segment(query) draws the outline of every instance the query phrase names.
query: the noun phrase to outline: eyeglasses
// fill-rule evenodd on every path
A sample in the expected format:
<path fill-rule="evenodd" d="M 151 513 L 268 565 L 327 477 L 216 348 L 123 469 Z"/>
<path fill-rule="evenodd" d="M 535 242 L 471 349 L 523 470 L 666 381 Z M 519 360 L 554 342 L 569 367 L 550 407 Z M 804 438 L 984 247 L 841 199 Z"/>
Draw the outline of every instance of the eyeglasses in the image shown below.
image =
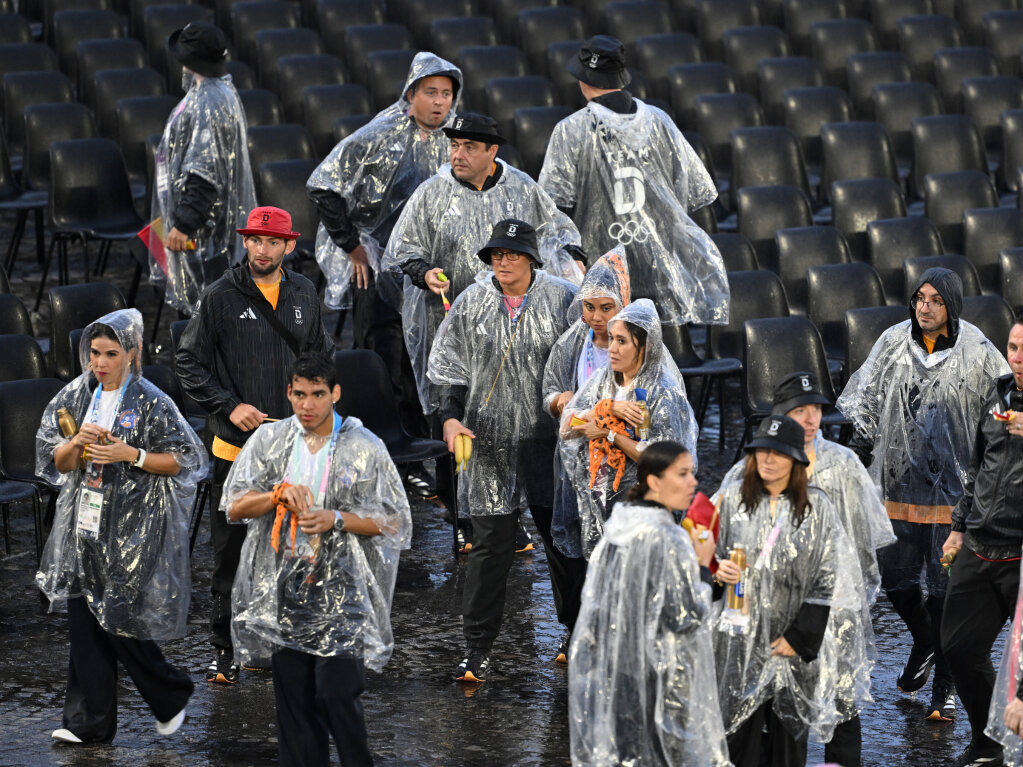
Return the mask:
<path fill-rule="evenodd" d="M 525 256 L 525 254 L 502 249 L 492 249 L 490 252 L 490 257 L 492 262 L 502 260 L 508 263 L 515 263 Z"/>
<path fill-rule="evenodd" d="M 913 307 L 916 308 L 921 306 L 925 307 L 929 306 L 935 309 L 941 309 L 945 307 L 945 303 L 940 298 L 936 297 L 927 301 L 920 295 L 918 294 L 913 296 L 912 303 Z"/>

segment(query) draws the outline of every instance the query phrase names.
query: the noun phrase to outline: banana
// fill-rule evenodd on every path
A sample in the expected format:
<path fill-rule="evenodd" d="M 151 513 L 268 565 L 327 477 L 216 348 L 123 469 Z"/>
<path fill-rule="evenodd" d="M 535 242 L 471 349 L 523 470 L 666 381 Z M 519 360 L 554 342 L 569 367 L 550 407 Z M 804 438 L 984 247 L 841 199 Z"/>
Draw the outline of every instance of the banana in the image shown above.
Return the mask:
<path fill-rule="evenodd" d="M 681 525 L 682 527 L 691 533 L 694 531 L 695 527 L 693 521 L 687 517 L 682 520 Z"/>
<path fill-rule="evenodd" d="M 472 438 L 467 435 L 464 435 L 465 439 L 464 452 L 464 461 L 466 464 L 471 457 L 473 450 L 473 442 Z"/>
<path fill-rule="evenodd" d="M 454 454 L 455 458 L 456 472 L 460 472 L 462 469 L 462 464 L 464 463 L 463 450 L 463 434 L 459 434 L 455 436 L 454 445 Z"/>

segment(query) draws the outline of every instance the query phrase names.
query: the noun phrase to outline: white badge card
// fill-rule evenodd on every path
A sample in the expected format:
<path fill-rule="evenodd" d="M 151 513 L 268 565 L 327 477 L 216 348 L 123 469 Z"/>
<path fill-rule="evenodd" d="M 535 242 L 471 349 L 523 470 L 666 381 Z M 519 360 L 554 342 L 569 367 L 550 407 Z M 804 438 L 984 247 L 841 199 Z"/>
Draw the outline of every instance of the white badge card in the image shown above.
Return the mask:
<path fill-rule="evenodd" d="M 77 530 L 79 534 L 94 538 L 98 537 L 103 501 L 103 493 L 92 490 L 83 487 L 79 502 Z"/>

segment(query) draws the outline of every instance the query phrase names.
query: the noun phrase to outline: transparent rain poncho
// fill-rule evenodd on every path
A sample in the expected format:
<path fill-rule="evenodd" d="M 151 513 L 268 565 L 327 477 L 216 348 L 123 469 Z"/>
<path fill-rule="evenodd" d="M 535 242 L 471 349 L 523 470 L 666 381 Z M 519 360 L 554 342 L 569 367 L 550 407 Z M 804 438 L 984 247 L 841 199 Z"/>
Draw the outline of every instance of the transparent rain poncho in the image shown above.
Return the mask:
<path fill-rule="evenodd" d="M 169 397 L 142 376 L 139 362 L 143 339 L 142 317 L 135 308 L 108 314 L 86 327 L 79 350 L 84 373 L 65 386 L 46 407 L 36 437 L 36 474 L 60 487 L 52 529 L 45 546 L 36 583 L 51 601 L 51 609 L 62 607 L 68 598 L 83 596 L 100 625 L 113 634 L 141 639 L 168 640 L 184 636 L 191 593 L 188 527 L 197 484 L 206 476 L 208 461 L 202 443 Z M 135 352 L 124 355 L 125 368 L 109 431 L 115 437 L 152 454 L 170 453 L 181 468 L 176 476 L 152 474 L 123 461 L 102 466 L 90 464 L 62 475 L 54 464 L 54 451 L 67 441 L 58 424 L 58 409 L 66 408 L 80 426 L 87 421 L 100 423 L 94 410 L 101 389 L 89 368 L 90 333 L 98 323 L 113 328 L 123 349 Z M 84 492 L 100 492 L 103 501 L 96 531 L 78 519 Z"/>
<path fill-rule="evenodd" d="M 607 324 L 610 333 L 617 322 L 626 321 L 645 330 L 648 334 L 644 360 L 634 380 L 627 388 L 618 386 L 609 363 L 605 363 L 571 399 L 561 415 L 559 454 L 566 474 L 575 490 L 579 517 L 582 553 L 588 558 L 603 532 L 604 525 L 615 502 L 621 498 L 636 481 L 637 472 L 636 463 L 626 457 L 624 473 L 615 491 L 614 473 L 605 463 L 601 465 L 591 486 L 590 442 L 570 426 L 571 418 L 589 414 L 601 400 L 625 399 L 635 401 L 635 388 L 646 389 L 651 423 L 648 442 L 671 440 L 680 441 L 695 457 L 698 431 L 681 374 L 662 342 L 661 326 L 657 311 L 649 299 L 641 299 L 628 305 Z M 561 546 L 574 551 L 574 543 L 562 538 Z"/>
<path fill-rule="evenodd" d="M 729 289 L 721 253 L 708 234 L 692 221 L 688 214 L 709 204 L 718 196 L 712 178 L 668 115 L 636 99 L 637 113 L 621 115 L 594 102 L 558 123 L 553 132 L 538 181 L 559 207 L 572 210 L 586 253 L 603 253 L 617 243 L 625 245 L 635 298 L 648 297 L 655 301 L 663 323 L 725 324 L 728 318 Z"/>
<path fill-rule="evenodd" d="M 529 176 L 497 159 L 503 170 L 496 184 L 483 192 L 468 188 L 452 176 L 450 165 L 445 164 L 413 193 L 397 222 L 384 255 L 383 269 L 395 269 L 411 259 L 421 259 L 432 267 L 441 267 L 452 285 L 446 296 L 451 302 L 473 283 L 477 275 L 490 269 L 476 254 L 487 242 L 495 224 L 510 217 L 525 221 L 535 228 L 540 259 L 546 271 L 578 284 L 582 276 L 566 246 L 580 244 L 579 233 L 571 221 Z M 429 290 L 417 288 L 406 274 L 402 312 L 405 340 L 425 413 L 432 413 L 437 407 L 437 393 L 431 387 L 426 373 L 433 341 L 444 315 L 443 299 Z"/>
<path fill-rule="evenodd" d="M 246 118 L 243 107 L 229 75 L 193 80 L 184 97 L 171 113 L 155 155 L 155 178 L 151 210 L 153 218 L 162 217 L 165 232 L 170 233 L 188 174 L 194 174 L 216 188 L 216 203 L 195 238 L 196 250 L 182 251 L 165 250 L 166 263 L 162 264 L 150 256 L 150 281 L 164 289 L 166 303 L 189 316 L 203 289 L 211 280 L 204 274 L 211 261 L 220 265 L 213 279 L 220 276 L 224 266 L 239 263 L 245 252 L 243 241 L 235 229 L 244 225 L 249 213 L 257 204 L 248 150 Z M 150 253 L 163 249 L 154 242 L 150 247 Z M 151 240 L 158 236 L 153 231 Z"/>
<path fill-rule="evenodd" d="M 730 764 L 717 694 L 711 635 L 711 588 L 700 580 L 698 561 L 687 533 L 680 528 L 666 509 L 654 505 L 623 503 L 616 507 L 603 537 L 590 558 L 580 611 L 573 633 L 569 656 L 569 719 L 572 763 L 608 767 L 633 764 L 722 766 Z"/>
<path fill-rule="evenodd" d="M 458 87 L 444 126 L 453 122 L 462 88 L 462 74 L 455 65 L 429 52 L 420 52 L 415 56 L 397 101 L 377 114 L 372 121 L 338 143 L 310 177 L 306 185 L 309 190 L 325 189 L 339 194 L 345 202 L 347 214 L 358 229 L 374 272 L 379 270 L 381 254 L 403 206 L 415 189 L 450 158 L 450 140 L 439 127 L 424 138 L 414 119 L 409 116 L 408 90 L 421 78 L 439 75 L 457 75 Z M 321 223 L 317 230 L 315 251 L 317 261 L 327 280 L 325 302 L 328 307 L 335 309 L 351 306 L 349 287 L 352 274 L 352 263 L 347 253 L 333 241 Z"/>
<path fill-rule="evenodd" d="M 927 508 L 954 507 L 963 493 L 977 426 L 991 381 L 1010 371 L 1005 359 L 975 326 L 958 319 L 959 330 L 953 347 L 929 354 L 911 337 L 911 319 L 887 329 L 874 345 L 862 367 L 853 373 L 835 406 L 851 420 L 857 432 L 874 444 L 870 475 L 879 488 L 893 518 L 892 508 L 909 509 L 910 516 L 925 513 Z M 908 521 L 928 521 L 917 517 Z"/>
<path fill-rule="evenodd" d="M 826 496 L 815 488 L 809 489 L 811 508 L 797 528 L 788 497 L 783 494 L 776 500 L 773 520 L 767 494 L 751 514 L 742 504 L 739 483 L 722 487 L 715 499 L 721 516 L 716 557 L 725 560 L 736 543 L 745 544 L 748 565 L 744 578 L 748 626 L 737 632 L 726 619 L 724 597 L 718 602 L 714 641 L 719 695 L 726 731 L 732 733 L 762 705 L 771 699 L 773 711 L 793 737 L 801 738 L 813 729 L 816 736 L 827 742 L 841 716 L 835 711 L 843 683 L 852 683 L 852 677 L 838 666 L 835 631 L 826 631 L 816 659 L 806 663 L 798 654 L 792 657 L 772 656 L 770 644 L 792 627 L 803 604 L 826 606 L 853 614 L 861 607 L 863 588 L 856 555 Z M 850 625 L 842 624 L 851 641 L 864 636 Z"/>
<path fill-rule="evenodd" d="M 1023 763 L 1023 740 L 1005 725 L 1004 717 L 1007 706 L 1017 696 L 1023 676 L 1023 642 L 1020 637 L 1023 633 L 1023 599 L 1017 598 L 1014 616 L 1004 647 L 1000 666 L 994 686 L 985 734 L 1003 746 L 1003 755 L 1005 767 L 1021 767 Z"/>
<path fill-rule="evenodd" d="M 594 362 L 592 333 L 588 325 L 580 318 L 569 327 L 552 348 L 544 371 L 543 398 L 545 411 L 550 413 L 550 407 L 555 398 L 565 391 L 576 391 L 586 380 L 580 380 L 582 372 L 595 373 L 600 367 L 586 360 Z M 622 246 L 618 246 L 599 259 L 589 268 L 576 294 L 574 303 L 581 314 L 584 299 L 612 298 L 619 311 L 630 302 L 630 289 L 627 263 Z M 551 529 L 555 544 L 567 557 L 582 557 L 579 516 L 574 487 L 565 472 L 559 451 L 555 451 L 554 471 L 555 483 L 553 516 Z"/>
<path fill-rule="evenodd" d="M 574 285 L 537 269 L 516 319 L 509 315 L 501 290 L 494 284 L 491 271 L 459 296 L 439 330 L 429 356 L 429 380 L 437 386 L 467 387 L 462 423 L 476 434 L 472 455 L 458 485 L 458 505 L 474 516 L 505 514 L 531 505 L 552 506 L 553 460 L 557 428 L 542 403 L 543 364 L 553 344 L 569 325 Z"/>
<path fill-rule="evenodd" d="M 242 664 L 266 657 L 282 647 L 323 657 L 363 657 L 366 667 L 379 672 L 386 664 L 393 649 L 390 612 L 400 552 L 409 548 L 411 536 L 411 512 L 400 478 L 384 444 L 355 418 L 335 416 L 334 430 L 328 438 L 307 434 L 295 417 L 261 426 L 244 446 L 226 480 L 220 514 L 249 491 L 266 492 L 282 481 L 305 485 L 315 493 L 318 507 L 348 512 L 376 523 L 383 535 L 370 537 L 333 530 L 310 537 L 297 528 L 292 539 L 290 511 L 280 526 L 278 549 L 273 546 L 275 511 L 250 520 L 232 593 L 232 641 Z M 299 455 L 303 444 L 324 460 L 310 473 L 302 473 Z"/>

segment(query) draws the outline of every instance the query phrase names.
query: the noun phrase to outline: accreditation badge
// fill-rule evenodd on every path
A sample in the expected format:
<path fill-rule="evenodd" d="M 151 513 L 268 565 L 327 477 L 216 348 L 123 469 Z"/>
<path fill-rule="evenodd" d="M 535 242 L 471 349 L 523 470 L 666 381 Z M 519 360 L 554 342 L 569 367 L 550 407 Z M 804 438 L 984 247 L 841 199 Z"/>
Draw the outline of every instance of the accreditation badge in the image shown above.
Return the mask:
<path fill-rule="evenodd" d="M 103 493 L 83 487 L 79 500 L 77 530 L 78 534 L 91 538 L 97 538 L 99 533 L 100 521 L 103 503 Z"/>

